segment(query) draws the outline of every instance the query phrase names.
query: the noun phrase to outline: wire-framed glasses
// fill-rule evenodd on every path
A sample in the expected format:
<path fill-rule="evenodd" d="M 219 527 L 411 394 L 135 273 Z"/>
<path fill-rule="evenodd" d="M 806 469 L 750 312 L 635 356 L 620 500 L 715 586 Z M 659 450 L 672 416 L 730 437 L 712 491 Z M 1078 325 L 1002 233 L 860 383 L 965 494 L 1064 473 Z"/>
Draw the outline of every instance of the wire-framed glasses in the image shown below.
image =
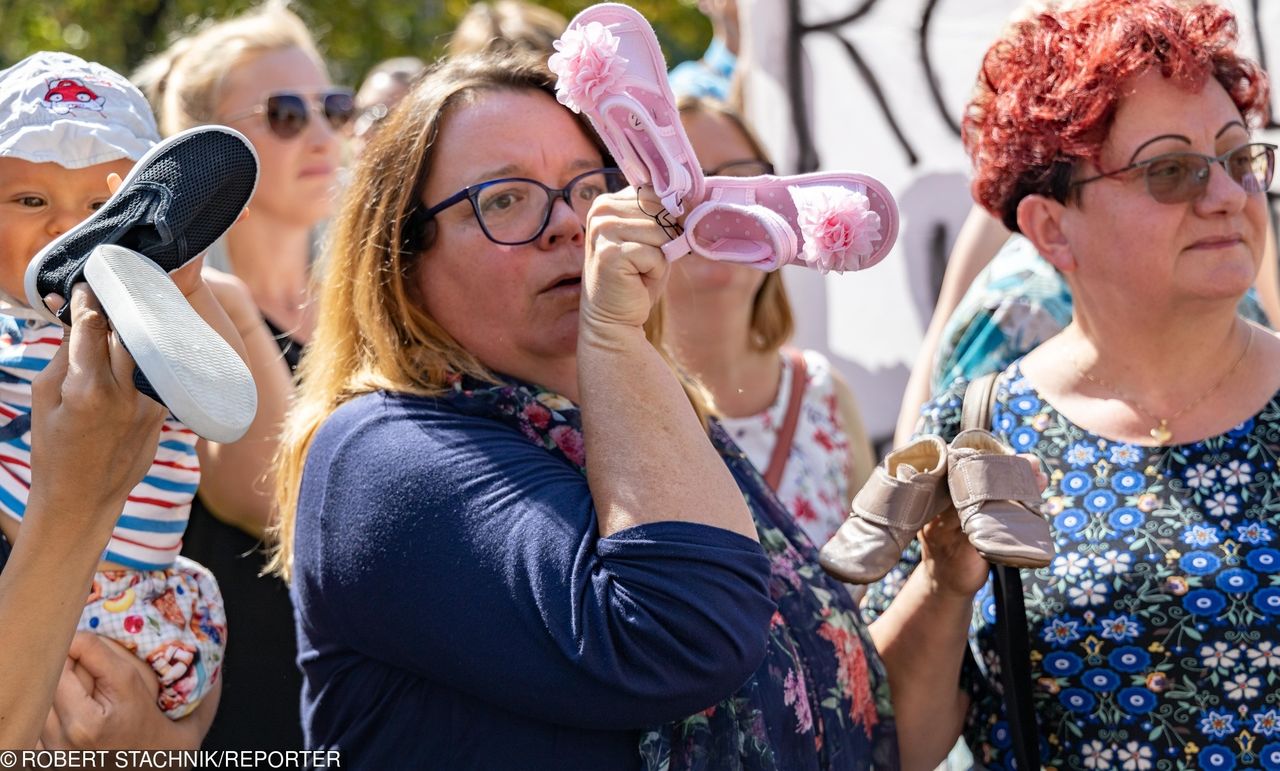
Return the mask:
<path fill-rule="evenodd" d="M 1207 188 L 1213 163 L 1221 165 L 1230 177 L 1249 194 L 1263 193 L 1270 187 L 1274 173 L 1276 145 L 1261 143 L 1244 144 L 1217 157 L 1191 152 L 1177 152 L 1164 154 L 1132 164 L 1126 167 L 1074 182 L 1073 187 L 1140 170 L 1149 195 L 1158 202 L 1170 204 L 1183 203 L 1201 198 Z"/>

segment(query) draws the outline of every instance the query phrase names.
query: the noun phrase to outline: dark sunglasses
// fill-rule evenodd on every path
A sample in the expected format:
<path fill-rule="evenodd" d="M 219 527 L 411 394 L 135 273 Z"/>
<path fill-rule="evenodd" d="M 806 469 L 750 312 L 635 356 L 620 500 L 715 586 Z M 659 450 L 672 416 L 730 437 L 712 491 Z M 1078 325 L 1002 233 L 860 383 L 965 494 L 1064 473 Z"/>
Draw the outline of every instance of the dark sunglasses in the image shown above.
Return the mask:
<path fill-rule="evenodd" d="M 1169 204 L 1185 203 L 1199 199 L 1207 189 L 1213 164 L 1220 164 L 1230 177 L 1249 194 L 1263 193 L 1270 187 L 1274 173 L 1276 145 L 1260 143 L 1242 145 L 1217 157 L 1191 152 L 1178 152 L 1165 154 L 1132 164 L 1126 167 L 1072 183 L 1073 187 L 1131 172 L 1141 170 L 1149 195 L 1158 202 Z"/>
<path fill-rule="evenodd" d="M 278 137 L 286 140 L 297 136 L 307 127 L 312 112 L 323 116 L 334 131 L 341 131 L 353 118 L 355 109 L 352 91 L 343 89 L 335 89 L 311 94 L 284 91 L 269 95 L 263 103 L 250 110 L 227 118 L 228 122 L 260 114 L 265 115 L 269 129 Z"/>
<path fill-rule="evenodd" d="M 621 171 L 615 168 L 604 168 L 588 171 L 573 178 L 560 189 L 552 188 L 536 180 L 524 178 L 505 178 L 490 180 L 469 186 L 435 205 L 425 209 L 415 207 L 409 216 L 409 223 L 405 246 L 410 251 L 422 251 L 425 226 L 440 212 L 464 201 L 469 201 L 474 215 L 486 237 L 494 243 L 513 246 L 530 243 L 541 237 L 548 225 L 555 202 L 562 199 L 584 222 L 594 200 L 604 194 L 619 191 L 628 184 Z"/>

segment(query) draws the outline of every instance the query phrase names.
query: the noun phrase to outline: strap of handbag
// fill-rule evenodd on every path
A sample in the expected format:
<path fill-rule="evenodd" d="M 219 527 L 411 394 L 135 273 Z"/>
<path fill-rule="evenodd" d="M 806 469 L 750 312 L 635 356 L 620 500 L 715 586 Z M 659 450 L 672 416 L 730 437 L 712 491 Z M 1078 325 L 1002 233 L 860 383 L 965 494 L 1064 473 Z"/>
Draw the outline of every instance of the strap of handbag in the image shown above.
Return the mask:
<path fill-rule="evenodd" d="M 997 650 L 1001 663 L 1001 677 L 1006 705 L 1006 715 L 1012 742 L 1011 747 L 1019 769 L 1040 769 L 1039 732 L 1032 701 L 1032 687 L 1030 669 L 1030 645 L 1021 578 L 1019 569 L 1000 565 L 992 565 L 994 595 L 996 600 L 996 636 Z M 993 372 L 971 381 L 964 396 L 961 419 L 963 429 L 978 428 L 991 430 L 998 372 Z"/>
<path fill-rule="evenodd" d="M 774 450 L 768 466 L 763 476 L 769 488 L 778 491 L 789 455 L 798 421 L 802 402 L 807 383 L 807 368 L 803 354 L 799 349 L 787 348 L 784 353 L 791 371 L 791 385 L 787 409 L 783 422 L 778 432 Z"/>

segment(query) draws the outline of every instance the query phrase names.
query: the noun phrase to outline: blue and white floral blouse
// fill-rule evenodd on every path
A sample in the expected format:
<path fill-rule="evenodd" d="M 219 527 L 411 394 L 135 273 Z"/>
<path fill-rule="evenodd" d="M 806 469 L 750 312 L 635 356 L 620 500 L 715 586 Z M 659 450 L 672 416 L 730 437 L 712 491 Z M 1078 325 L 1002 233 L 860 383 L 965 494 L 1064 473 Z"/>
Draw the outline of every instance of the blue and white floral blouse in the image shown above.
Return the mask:
<path fill-rule="evenodd" d="M 1058 554 L 1048 568 L 1023 572 L 1036 710 L 1045 765 L 1076 769 L 1280 769 L 1280 467 L 1280 393 L 1246 422 L 1217 437 L 1174 447 L 1144 447 L 1112 441 L 1075 426 L 1040 397 L 1015 362 L 1000 376 L 993 431 L 1018 451 L 1038 454 L 1051 475 L 1043 510 L 1051 520 Z M 994 603 L 989 583 L 975 599 L 973 646 L 979 653 L 969 670 L 973 704 L 965 735 L 977 761 L 992 768 L 1012 768 L 994 645 Z M 925 408 L 921 431 L 950 438 L 958 433 L 965 382 L 960 380 Z M 908 560 L 868 596 L 871 607 L 883 607 L 910 568 L 915 555 L 909 551 Z"/>

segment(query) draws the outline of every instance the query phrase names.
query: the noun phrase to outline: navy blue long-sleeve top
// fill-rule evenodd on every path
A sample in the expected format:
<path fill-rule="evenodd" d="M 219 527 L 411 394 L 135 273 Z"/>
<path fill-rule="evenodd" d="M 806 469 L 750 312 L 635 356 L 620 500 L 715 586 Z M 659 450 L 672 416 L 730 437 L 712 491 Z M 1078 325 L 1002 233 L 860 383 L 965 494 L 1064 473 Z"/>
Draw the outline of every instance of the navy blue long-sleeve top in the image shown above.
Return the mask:
<path fill-rule="evenodd" d="M 564 458 L 534 443 L 509 424 L 459 410 L 445 400 L 378 393 L 358 397 L 336 410 L 317 432 L 306 461 L 298 504 L 293 581 L 302 669 L 304 726 L 308 747 L 343 750 L 343 768 L 625 769 L 639 767 L 639 730 L 696 713 L 737 690 L 762 662 L 773 605 L 769 591 L 769 564 L 758 543 L 723 529 L 676 520 L 638 526 L 601 539 L 586 476 Z"/>

